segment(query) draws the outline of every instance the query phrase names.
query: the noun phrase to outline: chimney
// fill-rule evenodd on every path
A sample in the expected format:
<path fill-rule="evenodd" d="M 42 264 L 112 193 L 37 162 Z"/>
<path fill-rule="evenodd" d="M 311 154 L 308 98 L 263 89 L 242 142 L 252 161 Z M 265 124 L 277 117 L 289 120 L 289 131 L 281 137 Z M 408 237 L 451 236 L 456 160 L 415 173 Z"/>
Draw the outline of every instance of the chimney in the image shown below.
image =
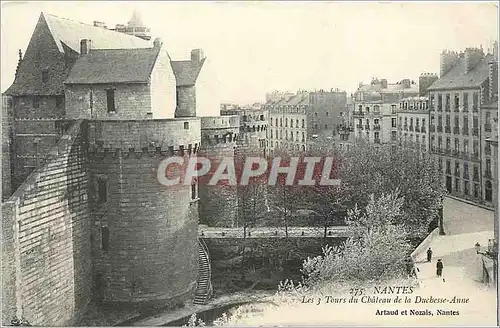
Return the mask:
<path fill-rule="evenodd" d="M 437 74 L 429 73 L 422 73 L 419 78 L 419 95 L 421 96 L 425 96 L 427 92 L 427 90 L 438 78 Z"/>
<path fill-rule="evenodd" d="M 443 51 L 441 55 L 440 56 L 440 77 L 443 77 L 455 64 L 458 59 L 458 54 L 455 52 L 447 51 Z"/>
<path fill-rule="evenodd" d="M 387 80 L 385 79 L 381 79 L 380 84 L 381 82 L 381 87 L 384 89 L 386 89 L 388 84 Z"/>
<path fill-rule="evenodd" d="M 154 48 L 161 47 L 162 45 L 162 39 L 160 38 L 155 38 L 153 43 L 154 47 Z"/>
<path fill-rule="evenodd" d="M 494 60 L 491 60 L 488 65 L 489 73 L 489 90 L 490 100 L 493 100 L 494 96 L 498 96 L 498 62 Z"/>
<path fill-rule="evenodd" d="M 107 27 L 104 22 L 98 21 L 94 21 L 93 24 L 96 27 L 104 28 L 107 29 Z"/>
<path fill-rule="evenodd" d="M 193 49 L 191 52 L 191 62 L 196 63 L 200 63 L 202 59 L 204 59 L 205 58 L 202 49 Z"/>
<path fill-rule="evenodd" d="M 92 42 L 90 39 L 82 39 L 80 42 L 80 54 L 82 55 L 86 55 L 90 53 Z"/>
<path fill-rule="evenodd" d="M 412 87 L 411 86 L 411 81 L 408 79 L 403 79 L 401 82 L 401 83 L 405 89 L 408 88 Z"/>
<path fill-rule="evenodd" d="M 467 48 L 465 51 L 465 72 L 467 73 L 474 69 L 483 58 L 484 57 L 484 53 L 482 49 L 478 48 Z"/>

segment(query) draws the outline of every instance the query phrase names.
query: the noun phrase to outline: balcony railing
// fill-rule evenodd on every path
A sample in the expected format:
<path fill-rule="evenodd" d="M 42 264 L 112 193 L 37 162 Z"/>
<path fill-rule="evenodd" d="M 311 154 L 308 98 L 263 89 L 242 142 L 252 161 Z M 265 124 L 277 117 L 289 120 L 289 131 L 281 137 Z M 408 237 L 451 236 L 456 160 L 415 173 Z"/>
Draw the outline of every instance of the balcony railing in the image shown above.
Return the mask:
<path fill-rule="evenodd" d="M 373 130 L 380 130 L 381 128 L 379 124 L 375 124 L 373 127 Z"/>
<path fill-rule="evenodd" d="M 364 116 L 364 113 L 360 111 L 355 111 L 353 114 L 353 116 Z"/>
<path fill-rule="evenodd" d="M 460 157 L 466 160 L 470 159 L 469 158 L 469 153 L 464 151 L 460 152 Z"/>
<path fill-rule="evenodd" d="M 473 128 L 472 131 L 472 135 L 474 136 L 478 136 L 478 128 L 476 127 L 477 128 Z"/>
<path fill-rule="evenodd" d="M 453 129 L 453 133 L 457 135 L 460 134 L 460 128 L 458 127 L 454 127 Z"/>
<path fill-rule="evenodd" d="M 486 132 L 491 132 L 491 124 L 487 123 L 484 125 L 484 128 Z"/>
<path fill-rule="evenodd" d="M 451 127 L 449 126 L 445 126 L 445 132 L 447 133 L 451 133 Z"/>
<path fill-rule="evenodd" d="M 439 125 L 437 127 L 437 132 L 442 132 L 443 131 L 443 127 Z"/>
<path fill-rule="evenodd" d="M 462 127 L 462 135 L 469 135 L 469 129 L 464 127 L 463 129 Z"/>
<path fill-rule="evenodd" d="M 459 150 L 456 150 L 456 149 L 452 151 L 453 156 L 458 157 L 461 155 Z"/>
<path fill-rule="evenodd" d="M 430 132 L 435 132 L 436 130 L 436 126 L 432 125 L 431 125 L 429 129 Z"/>

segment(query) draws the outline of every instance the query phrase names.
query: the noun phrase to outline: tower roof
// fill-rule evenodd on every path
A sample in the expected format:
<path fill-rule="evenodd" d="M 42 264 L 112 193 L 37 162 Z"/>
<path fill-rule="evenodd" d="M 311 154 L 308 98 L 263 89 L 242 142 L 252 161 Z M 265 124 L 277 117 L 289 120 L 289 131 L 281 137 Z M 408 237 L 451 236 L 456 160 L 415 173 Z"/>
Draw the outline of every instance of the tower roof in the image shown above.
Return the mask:
<path fill-rule="evenodd" d="M 140 13 L 136 10 L 135 9 L 130 20 L 128 23 L 128 26 L 131 27 L 143 27 L 145 26 L 142 20 Z"/>

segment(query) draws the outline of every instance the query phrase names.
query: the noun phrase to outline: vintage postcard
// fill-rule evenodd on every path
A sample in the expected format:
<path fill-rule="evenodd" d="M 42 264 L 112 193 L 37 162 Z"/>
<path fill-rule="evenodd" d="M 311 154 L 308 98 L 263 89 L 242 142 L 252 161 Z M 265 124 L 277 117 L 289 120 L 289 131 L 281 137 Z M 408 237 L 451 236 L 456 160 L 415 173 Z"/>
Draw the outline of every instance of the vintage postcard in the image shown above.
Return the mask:
<path fill-rule="evenodd" d="M 498 326 L 498 2 L 200 1 L 1 1 L 2 166 L 2 326 L 465 326 Z"/>

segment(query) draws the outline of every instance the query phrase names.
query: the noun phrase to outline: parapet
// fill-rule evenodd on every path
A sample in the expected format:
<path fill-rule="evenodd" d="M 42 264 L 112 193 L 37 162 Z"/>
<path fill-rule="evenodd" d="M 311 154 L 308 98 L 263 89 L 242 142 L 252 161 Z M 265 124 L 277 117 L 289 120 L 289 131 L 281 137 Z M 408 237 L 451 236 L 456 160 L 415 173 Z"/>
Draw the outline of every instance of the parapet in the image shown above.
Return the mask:
<path fill-rule="evenodd" d="M 191 118 L 160 119 L 154 120 L 99 120 L 89 121 L 88 126 L 89 151 L 99 153 L 116 153 L 119 151 L 126 154 L 147 152 L 152 155 L 157 154 L 165 155 L 174 152 L 196 152 L 199 146 L 201 138 L 200 129 L 200 118 Z"/>

